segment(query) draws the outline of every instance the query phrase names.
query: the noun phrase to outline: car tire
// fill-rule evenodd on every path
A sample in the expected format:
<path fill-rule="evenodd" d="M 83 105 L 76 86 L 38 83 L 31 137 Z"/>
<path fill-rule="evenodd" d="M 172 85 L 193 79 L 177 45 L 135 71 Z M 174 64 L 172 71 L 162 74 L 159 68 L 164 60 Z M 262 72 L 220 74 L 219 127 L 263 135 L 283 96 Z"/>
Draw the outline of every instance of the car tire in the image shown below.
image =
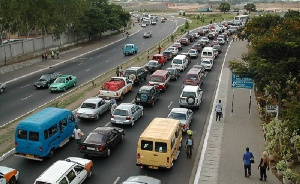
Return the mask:
<path fill-rule="evenodd" d="M 95 118 L 96 121 L 99 120 L 100 116 L 98 113 Z"/>
<path fill-rule="evenodd" d="M 121 142 L 125 141 L 124 140 L 124 134 L 122 134 L 121 137 Z"/>
<path fill-rule="evenodd" d="M 4 89 L 2 87 L 0 90 L 0 93 L 3 93 L 4 91 Z"/>
<path fill-rule="evenodd" d="M 76 86 L 76 82 L 74 82 L 73 87 L 75 87 Z"/>
<path fill-rule="evenodd" d="M 124 96 L 123 93 L 122 93 L 119 99 L 119 100 L 123 100 Z"/>
<path fill-rule="evenodd" d="M 66 91 L 66 87 L 64 87 L 63 89 L 64 93 Z"/>
<path fill-rule="evenodd" d="M 17 183 L 16 178 L 14 175 L 9 181 L 8 184 L 16 184 Z"/>
<path fill-rule="evenodd" d="M 92 175 L 92 169 L 94 168 L 91 167 L 87 174 L 87 178 L 90 178 Z"/>
<path fill-rule="evenodd" d="M 186 101 L 189 105 L 193 105 L 195 102 L 195 97 L 188 97 L 186 100 Z"/>
<path fill-rule="evenodd" d="M 133 127 L 135 123 L 133 118 L 131 122 L 131 127 Z"/>
<path fill-rule="evenodd" d="M 111 151 L 109 147 L 107 150 L 107 152 L 106 156 L 109 157 L 111 155 Z"/>
<path fill-rule="evenodd" d="M 54 150 L 55 152 L 54 148 L 51 148 L 51 149 L 48 155 L 48 158 L 52 158 L 54 155 Z"/>

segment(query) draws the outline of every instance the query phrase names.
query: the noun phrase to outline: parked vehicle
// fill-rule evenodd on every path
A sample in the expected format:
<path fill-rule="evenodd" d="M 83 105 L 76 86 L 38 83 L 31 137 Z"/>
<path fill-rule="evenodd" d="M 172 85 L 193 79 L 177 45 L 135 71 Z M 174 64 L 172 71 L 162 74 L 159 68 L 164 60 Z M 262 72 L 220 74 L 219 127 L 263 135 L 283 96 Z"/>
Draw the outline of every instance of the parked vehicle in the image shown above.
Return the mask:
<path fill-rule="evenodd" d="M 102 114 L 110 108 L 110 102 L 98 97 L 93 97 L 89 98 L 83 102 L 78 110 L 77 109 L 76 116 L 79 118 L 86 119 L 99 120 L 100 115 Z"/>
<path fill-rule="evenodd" d="M 90 178 L 92 174 L 93 164 L 92 160 L 85 159 L 76 157 L 68 157 L 67 159 L 63 160 L 59 160 L 54 163 L 46 170 L 35 180 L 34 184 L 66 184 L 81 184 L 85 179 Z"/>
<path fill-rule="evenodd" d="M 141 117 L 143 116 L 143 106 L 138 105 L 130 103 L 122 103 L 116 108 L 111 116 L 111 122 L 112 124 L 116 124 L 129 125 L 134 126 L 135 122 L 136 121 Z"/>
<path fill-rule="evenodd" d="M 190 49 L 188 52 L 192 59 L 193 58 L 198 58 L 198 51 L 195 49 Z"/>
<path fill-rule="evenodd" d="M 139 47 L 134 44 L 126 44 L 123 48 L 123 53 L 126 57 L 128 55 L 132 55 L 136 53 L 137 53 L 138 49 L 138 48 Z"/>
<path fill-rule="evenodd" d="M 152 169 L 157 169 L 161 168 L 166 169 L 171 169 L 174 165 L 173 163 L 179 156 L 182 139 L 182 132 L 181 128 L 180 121 L 178 120 L 167 118 L 154 118 L 152 121 L 143 132 L 140 136 L 138 141 L 137 152 L 137 160 L 136 165 L 142 167 L 140 168 L 146 167 Z"/>
<path fill-rule="evenodd" d="M 185 108 L 173 108 L 170 112 L 167 118 L 176 119 L 174 120 L 179 120 L 181 124 L 182 132 L 185 132 L 190 129 L 189 128 L 192 121 L 193 115 L 193 111 L 189 109 Z"/>
<path fill-rule="evenodd" d="M 191 108 L 195 108 L 199 109 L 200 105 L 202 101 L 202 98 L 203 92 L 199 86 L 193 86 L 187 85 L 186 87 L 185 85 L 181 93 L 179 100 L 179 104 L 182 109 L 182 107 Z"/>
<path fill-rule="evenodd" d="M 149 31 L 148 31 L 144 33 L 143 37 L 146 38 L 151 38 L 152 37 L 152 33 Z"/>
<path fill-rule="evenodd" d="M 49 88 L 50 85 L 60 76 L 61 76 L 61 73 L 57 72 L 52 72 L 54 73 L 50 73 L 42 75 L 39 80 L 35 82 L 33 86 L 37 88 L 37 89 L 40 88 Z"/>
<path fill-rule="evenodd" d="M 176 68 L 175 68 L 170 67 L 166 69 L 170 74 L 170 79 L 173 80 L 177 80 L 180 75 L 180 71 Z"/>
<path fill-rule="evenodd" d="M 203 68 L 199 69 L 195 68 L 191 68 L 187 74 L 185 76 L 183 83 L 184 87 L 186 85 L 201 86 L 203 83 L 205 76 L 205 69 Z"/>
<path fill-rule="evenodd" d="M 0 93 L 3 93 L 5 88 L 6 88 L 6 83 L 0 83 Z"/>
<path fill-rule="evenodd" d="M 156 60 L 157 61 L 163 66 L 167 61 L 167 57 L 166 57 L 162 54 L 155 54 L 152 58 L 152 60 Z"/>
<path fill-rule="evenodd" d="M 166 60 L 170 60 L 173 59 L 174 56 L 173 56 L 172 52 L 168 51 L 165 51 L 161 53 L 168 59 Z"/>
<path fill-rule="evenodd" d="M 125 94 L 131 91 L 132 91 L 132 89 L 133 81 L 132 81 L 125 77 L 112 77 L 110 80 L 104 83 L 99 91 L 99 97 L 100 97 L 107 100 L 113 98 L 118 100 L 122 100 Z"/>
<path fill-rule="evenodd" d="M 72 137 L 74 128 L 77 123 L 73 114 L 70 110 L 51 107 L 48 107 L 28 117 L 20 122 L 17 126 L 15 132 L 15 156 L 23 157 L 24 158 L 42 161 L 46 157 L 52 158 L 56 149 L 66 144 Z"/>
<path fill-rule="evenodd" d="M 160 69 L 161 69 L 161 65 L 158 61 L 154 60 L 150 60 L 145 66 L 145 69 L 150 73 L 152 73 Z"/>
<path fill-rule="evenodd" d="M 154 86 L 142 86 L 138 91 L 136 96 L 135 99 L 135 103 L 138 105 L 151 105 L 152 107 L 154 106 L 156 101 L 159 99 L 160 95 L 160 91 Z"/>
<path fill-rule="evenodd" d="M 16 184 L 19 176 L 19 171 L 18 171 L 15 169 L 3 166 L 0 166 L 0 184 Z"/>
<path fill-rule="evenodd" d="M 154 86 L 159 90 L 164 91 L 162 92 L 166 91 L 166 89 L 169 85 L 170 77 L 170 73 L 166 70 L 157 70 L 157 71 L 153 73 L 150 77 L 149 82 L 149 86 Z"/>
<path fill-rule="evenodd" d="M 134 83 L 137 84 L 141 84 L 142 81 L 146 81 L 147 75 L 147 71 L 142 67 L 131 67 L 127 69 L 126 70 L 124 74 L 124 77 L 128 77 L 126 78 L 130 79 L 130 75 L 134 75 L 135 76 L 134 79 L 135 77 Z"/>
<path fill-rule="evenodd" d="M 176 68 L 181 71 L 184 71 L 186 68 L 188 64 L 187 56 L 185 55 L 179 55 L 177 56 L 172 60 L 171 67 Z"/>
<path fill-rule="evenodd" d="M 114 127 L 96 127 L 94 130 L 93 129 L 82 143 L 80 147 L 80 152 L 85 155 L 88 156 L 103 156 L 108 157 L 111 155 L 111 151 L 118 143 L 123 142 L 125 134 L 125 132 L 122 128 Z"/>
<path fill-rule="evenodd" d="M 131 176 L 125 181 L 121 183 L 124 184 L 161 184 L 161 180 L 151 177 L 147 176 Z"/>
<path fill-rule="evenodd" d="M 49 88 L 50 92 L 56 92 L 65 91 L 70 88 L 73 87 L 75 87 L 77 82 L 77 78 L 76 76 L 68 75 L 62 75 L 60 76 L 51 84 Z"/>

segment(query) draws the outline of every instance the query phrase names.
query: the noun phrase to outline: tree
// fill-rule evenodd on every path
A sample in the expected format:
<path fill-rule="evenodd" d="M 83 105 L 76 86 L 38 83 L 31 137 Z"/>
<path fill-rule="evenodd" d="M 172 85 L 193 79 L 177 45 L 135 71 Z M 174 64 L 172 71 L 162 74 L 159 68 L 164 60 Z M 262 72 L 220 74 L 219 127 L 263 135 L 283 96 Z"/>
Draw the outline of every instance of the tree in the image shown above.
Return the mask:
<path fill-rule="evenodd" d="M 256 10 L 256 6 L 252 3 L 245 5 L 244 8 L 245 9 L 249 12 L 250 15 L 250 12 Z"/>
<path fill-rule="evenodd" d="M 189 27 L 189 23 L 187 19 L 185 22 L 185 29 L 188 29 Z"/>
<path fill-rule="evenodd" d="M 227 13 L 230 9 L 230 4 L 228 3 L 221 3 L 219 6 L 219 11 L 220 9 L 223 13 L 224 11 L 224 15 L 226 11 Z"/>

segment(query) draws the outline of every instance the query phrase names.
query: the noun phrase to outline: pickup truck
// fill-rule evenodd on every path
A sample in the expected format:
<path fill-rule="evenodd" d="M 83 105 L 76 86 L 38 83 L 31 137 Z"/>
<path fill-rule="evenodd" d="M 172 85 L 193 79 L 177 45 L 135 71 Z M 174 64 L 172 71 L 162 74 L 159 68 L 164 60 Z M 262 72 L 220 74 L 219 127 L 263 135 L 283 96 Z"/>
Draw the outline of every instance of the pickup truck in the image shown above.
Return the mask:
<path fill-rule="evenodd" d="M 104 99 L 113 99 L 122 100 L 124 95 L 125 94 L 130 91 L 132 90 L 133 82 L 127 78 L 125 77 L 112 77 L 110 80 L 104 83 L 99 91 L 99 95 L 98 96 Z"/>
<path fill-rule="evenodd" d="M 0 83 L 0 93 L 3 93 L 5 88 L 6 88 L 6 83 Z"/>
<path fill-rule="evenodd" d="M 132 55 L 136 53 L 137 53 L 138 49 L 138 46 L 137 46 L 133 44 L 126 44 L 123 48 L 123 53 L 126 57 L 128 55 Z"/>

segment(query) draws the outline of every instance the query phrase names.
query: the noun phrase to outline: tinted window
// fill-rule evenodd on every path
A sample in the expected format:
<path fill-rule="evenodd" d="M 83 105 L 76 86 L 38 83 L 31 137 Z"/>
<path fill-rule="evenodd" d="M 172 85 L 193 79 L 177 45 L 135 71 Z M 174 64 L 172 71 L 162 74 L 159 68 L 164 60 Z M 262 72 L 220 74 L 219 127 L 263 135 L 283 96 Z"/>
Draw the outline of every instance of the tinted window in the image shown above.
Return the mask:
<path fill-rule="evenodd" d="M 67 177 L 70 183 L 75 179 L 76 175 L 74 171 L 72 169 L 67 175 Z"/>
<path fill-rule="evenodd" d="M 94 103 L 83 103 L 81 107 L 82 108 L 95 109 L 96 108 L 96 104 Z"/>
<path fill-rule="evenodd" d="M 48 139 L 49 135 L 48 134 L 48 130 L 45 130 L 44 132 L 44 136 L 45 140 Z"/>
<path fill-rule="evenodd" d="M 156 152 L 165 153 L 167 152 L 167 143 L 161 142 L 155 142 L 155 150 Z"/>
<path fill-rule="evenodd" d="M 68 182 L 66 178 L 65 177 L 58 183 L 61 184 L 68 184 Z"/>
<path fill-rule="evenodd" d="M 141 150 L 145 150 L 152 151 L 153 149 L 153 143 L 154 142 L 150 141 L 141 140 Z"/>
<path fill-rule="evenodd" d="M 150 80 L 152 82 L 163 82 L 163 78 L 160 76 L 152 76 Z"/>
<path fill-rule="evenodd" d="M 182 64 L 182 60 L 176 59 L 174 59 L 173 62 L 175 64 Z"/>
<path fill-rule="evenodd" d="M 127 110 L 115 109 L 115 110 L 113 114 L 113 115 L 126 116 L 128 115 L 128 111 Z"/>
<path fill-rule="evenodd" d="M 19 128 L 18 133 L 18 138 L 21 139 L 27 139 L 27 130 L 20 130 Z"/>
<path fill-rule="evenodd" d="M 57 134 L 57 125 L 52 126 L 49 130 L 49 137 L 53 136 L 56 132 Z"/>
<path fill-rule="evenodd" d="M 37 132 L 29 132 L 29 140 L 34 141 L 39 141 L 39 133 Z"/>
<path fill-rule="evenodd" d="M 182 95 L 182 97 L 196 97 L 196 96 L 195 92 L 183 92 Z"/>
<path fill-rule="evenodd" d="M 86 139 L 85 142 L 90 143 L 106 143 L 107 137 L 107 136 L 103 134 L 99 134 L 98 132 L 94 133 L 90 133 Z"/>

